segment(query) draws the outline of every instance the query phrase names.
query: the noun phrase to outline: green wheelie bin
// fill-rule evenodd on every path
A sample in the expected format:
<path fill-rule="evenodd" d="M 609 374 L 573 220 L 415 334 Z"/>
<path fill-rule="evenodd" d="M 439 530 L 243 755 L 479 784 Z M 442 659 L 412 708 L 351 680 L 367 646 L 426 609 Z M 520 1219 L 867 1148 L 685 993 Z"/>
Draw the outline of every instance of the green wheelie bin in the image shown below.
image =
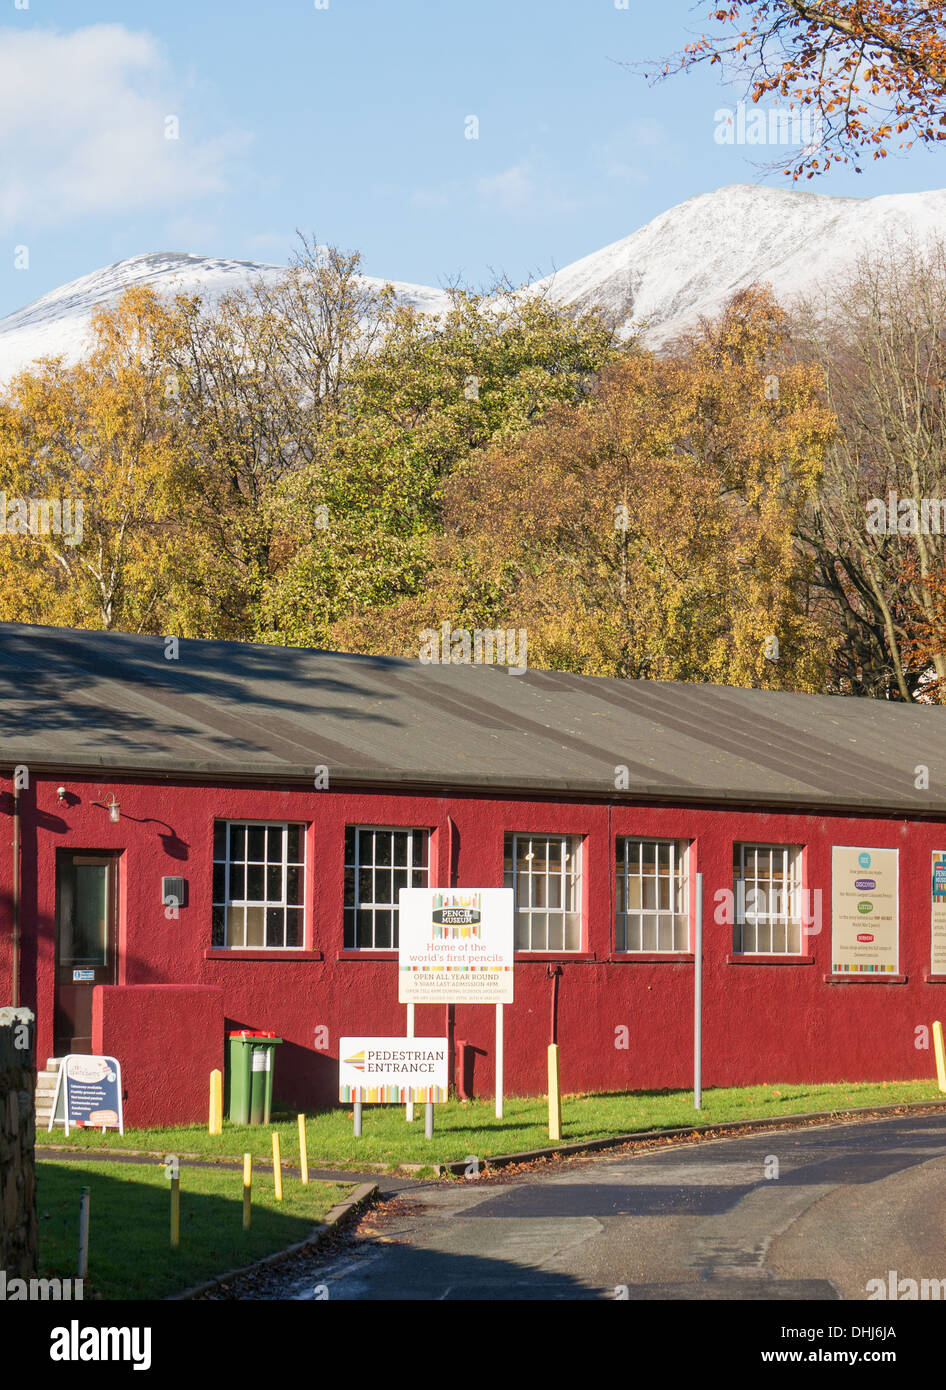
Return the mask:
<path fill-rule="evenodd" d="M 229 1119 L 234 1123 L 242 1125 L 269 1124 L 271 1112 L 275 1047 L 283 1041 L 271 1032 L 256 1030 L 242 1030 L 229 1033 Z"/>

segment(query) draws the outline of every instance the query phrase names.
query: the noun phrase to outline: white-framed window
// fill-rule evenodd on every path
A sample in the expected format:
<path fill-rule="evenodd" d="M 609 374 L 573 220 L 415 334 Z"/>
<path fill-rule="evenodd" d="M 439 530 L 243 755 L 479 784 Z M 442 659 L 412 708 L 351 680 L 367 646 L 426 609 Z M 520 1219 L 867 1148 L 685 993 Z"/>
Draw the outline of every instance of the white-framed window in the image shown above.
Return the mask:
<path fill-rule="evenodd" d="M 616 842 L 616 894 L 615 949 L 619 952 L 686 952 L 690 949 L 689 928 L 688 842 L 630 837 L 619 837 Z"/>
<path fill-rule="evenodd" d="M 577 951 L 581 949 L 581 837 L 562 835 L 535 835 L 518 833 L 505 836 L 504 885 L 514 889 L 515 917 L 514 949 L 522 951 Z"/>
<path fill-rule="evenodd" d="M 802 940 L 800 904 L 801 872 L 801 846 L 736 843 L 734 847 L 733 869 L 735 905 L 734 922 L 734 954 L 801 954 Z"/>
<path fill-rule="evenodd" d="M 429 882 L 429 830 L 416 828 L 348 826 L 345 832 L 344 903 L 344 949 L 392 950 L 398 947 L 399 890 L 403 887 L 427 887 Z"/>
<path fill-rule="evenodd" d="M 214 825 L 212 946 L 224 949 L 295 949 L 304 945 L 304 884 L 305 826 L 299 823 L 215 820 Z"/>

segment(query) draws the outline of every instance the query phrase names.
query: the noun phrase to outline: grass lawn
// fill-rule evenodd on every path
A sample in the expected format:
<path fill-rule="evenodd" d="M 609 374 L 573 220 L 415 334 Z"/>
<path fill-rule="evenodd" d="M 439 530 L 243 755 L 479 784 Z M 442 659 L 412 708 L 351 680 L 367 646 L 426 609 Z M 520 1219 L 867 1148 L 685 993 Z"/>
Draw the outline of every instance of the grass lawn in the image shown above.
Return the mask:
<path fill-rule="evenodd" d="M 180 1245 L 176 1250 L 170 1247 L 170 1187 L 163 1165 L 81 1160 L 68 1162 L 42 1161 L 37 1164 L 37 1198 L 40 1277 L 73 1278 L 76 1272 L 80 1189 L 90 1187 L 90 1226 L 88 1272 L 85 1297 L 155 1299 L 180 1291 L 275 1252 L 309 1236 L 331 1207 L 350 1193 L 351 1186 L 284 1179 L 284 1200 L 274 1201 L 272 1174 L 254 1174 L 251 1230 L 242 1230 L 242 1171 L 201 1169 L 181 1164 Z"/>
<path fill-rule="evenodd" d="M 415 1122 L 406 1124 L 403 1107 L 364 1105 L 362 1139 L 354 1139 L 351 1109 L 341 1106 L 311 1115 L 306 1119 L 309 1167 L 358 1169 L 360 1164 L 382 1164 L 392 1168 L 402 1163 L 432 1164 L 549 1146 L 545 1098 L 506 1098 L 504 1120 L 496 1121 L 492 1099 L 436 1105 L 434 1139 L 424 1140 L 423 1106 L 415 1106 Z M 778 1084 L 745 1088 L 704 1090 L 702 1111 L 694 1112 L 691 1092 L 598 1093 L 563 1097 L 563 1144 L 645 1130 L 746 1119 L 772 1118 L 798 1112 L 833 1110 L 943 1098 L 934 1081 L 818 1085 Z M 161 1130 L 128 1130 L 123 1137 L 114 1132 L 73 1131 L 67 1140 L 61 1129 L 37 1136 L 37 1143 L 67 1144 L 76 1148 L 131 1148 L 217 1157 L 239 1157 L 245 1150 L 264 1162 L 271 1161 L 271 1129 L 280 1131 L 283 1164 L 298 1164 L 296 1117 L 267 1127 L 237 1127 L 225 1120 L 222 1135 L 210 1137 L 205 1126 L 197 1125 Z"/>

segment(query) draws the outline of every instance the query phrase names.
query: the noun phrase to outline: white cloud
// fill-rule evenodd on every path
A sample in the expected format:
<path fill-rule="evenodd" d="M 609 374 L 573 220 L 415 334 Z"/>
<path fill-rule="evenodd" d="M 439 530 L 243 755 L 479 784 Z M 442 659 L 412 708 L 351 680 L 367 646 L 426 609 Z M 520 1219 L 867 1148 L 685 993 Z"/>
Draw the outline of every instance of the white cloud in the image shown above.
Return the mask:
<path fill-rule="evenodd" d="M 666 127 L 652 117 L 629 122 L 607 140 L 592 147 L 592 156 L 595 164 L 607 179 L 641 185 L 650 182 L 654 172 L 676 151 Z"/>
<path fill-rule="evenodd" d="M 451 180 L 433 188 L 417 189 L 411 195 L 411 204 L 428 211 L 435 211 L 474 206 L 482 210 L 510 213 L 527 212 L 532 214 L 557 215 L 570 213 L 580 206 L 579 202 L 563 193 L 560 186 L 560 176 L 547 172 L 537 172 L 532 162 L 524 159 L 495 174 L 460 180 Z"/>
<path fill-rule="evenodd" d="M 120 24 L 101 24 L 62 34 L 49 30 L 0 30 L 0 128 L 3 132 L 3 156 L 0 183 L 0 228 L 27 230 L 30 223 L 45 225 L 76 215 L 114 213 L 166 203 L 179 208 L 184 201 L 225 192 L 229 159 L 248 142 L 245 135 L 235 132 L 203 138 L 189 126 L 187 114 L 159 46 L 149 34 L 132 32 Z M 179 139 L 166 139 L 167 117 L 179 120 Z"/>
<path fill-rule="evenodd" d="M 515 210 L 535 201 L 536 191 L 527 162 L 520 162 L 495 175 L 478 178 L 476 182 L 476 191 L 480 200 L 489 205 L 495 205 L 507 211 Z"/>

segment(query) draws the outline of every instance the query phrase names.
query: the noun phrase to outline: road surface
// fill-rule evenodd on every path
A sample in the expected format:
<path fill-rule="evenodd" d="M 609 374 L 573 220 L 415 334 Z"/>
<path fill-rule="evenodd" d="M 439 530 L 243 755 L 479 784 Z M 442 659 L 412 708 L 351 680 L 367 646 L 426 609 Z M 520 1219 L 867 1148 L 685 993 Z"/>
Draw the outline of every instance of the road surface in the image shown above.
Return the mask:
<path fill-rule="evenodd" d="M 873 1280 L 946 1279 L 946 1116 L 930 1115 L 757 1134 L 626 1155 L 589 1157 L 510 1177 L 433 1183 L 394 1193 L 367 1214 L 340 1250 L 268 1281 L 250 1297 L 349 1300 L 697 1299 L 750 1300 L 866 1300 Z"/>

